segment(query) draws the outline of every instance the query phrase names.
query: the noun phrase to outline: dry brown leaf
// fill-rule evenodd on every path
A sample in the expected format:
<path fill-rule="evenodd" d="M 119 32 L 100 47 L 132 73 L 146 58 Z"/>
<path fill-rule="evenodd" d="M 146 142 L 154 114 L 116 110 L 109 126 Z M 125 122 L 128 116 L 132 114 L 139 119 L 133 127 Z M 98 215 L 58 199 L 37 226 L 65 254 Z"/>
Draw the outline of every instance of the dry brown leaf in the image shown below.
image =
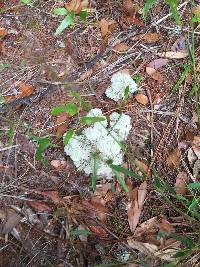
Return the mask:
<path fill-rule="evenodd" d="M 6 97 L 5 96 L 6 102 L 11 102 L 17 99 L 18 99 L 29 96 L 34 92 L 34 87 L 28 84 L 21 82 L 17 82 L 16 85 L 16 87 L 18 87 L 20 91 L 20 93 L 16 95 L 13 95 Z"/>
<path fill-rule="evenodd" d="M 154 253 L 158 251 L 158 246 L 157 246 L 153 244 L 140 242 L 141 241 L 134 240 L 134 238 L 128 238 L 127 241 L 128 245 L 133 249 L 134 249 L 138 250 L 146 255 L 150 256 L 151 258 L 154 254 Z"/>
<path fill-rule="evenodd" d="M 148 75 L 152 76 L 156 71 L 156 69 L 152 67 L 146 67 L 146 71 Z"/>
<path fill-rule="evenodd" d="M 137 159 L 135 161 L 136 164 L 142 171 L 147 172 L 148 170 L 148 166 L 143 162 Z"/>
<path fill-rule="evenodd" d="M 157 53 L 158 56 L 171 59 L 180 59 L 184 58 L 188 56 L 188 51 L 184 50 L 180 50 L 182 51 L 173 52 L 175 51 L 170 51 L 159 53 Z"/>
<path fill-rule="evenodd" d="M 32 207 L 35 211 L 44 212 L 48 212 L 52 211 L 52 208 L 43 202 L 39 201 L 27 201 L 27 204 Z"/>
<path fill-rule="evenodd" d="M 167 65 L 167 64 L 169 60 L 167 59 L 161 58 L 157 58 L 159 59 L 156 59 L 152 61 L 148 64 L 149 67 L 154 69 L 156 70 L 166 65 Z M 146 70 L 146 71 L 149 75 L 148 70 Z M 153 70 L 149 70 L 149 72 L 151 71 L 152 74 L 152 71 Z"/>
<path fill-rule="evenodd" d="M 134 96 L 137 102 L 143 105 L 147 105 L 149 101 L 147 96 L 143 94 L 139 93 Z"/>
<path fill-rule="evenodd" d="M 66 169 L 67 163 L 65 160 L 53 160 L 50 162 L 51 166 L 52 166 L 59 171 L 64 170 Z"/>
<path fill-rule="evenodd" d="M 194 151 L 191 147 L 190 149 L 189 147 L 187 156 L 190 166 L 193 167 L 195 161 L 198 159 L 195 153 L 194 152 Z"/>
<path fill-rule="evenodd" d="M 108 236 L 107 232 L 105 231 L 103 227 L 99 226 L 94 226 L 90 225 L 92 226 L 88 226 L 89 230 L 97 235 L 97 236 L 104 237 L 104 238 Z"/>
<path fill-rule="evenodd" d="M 113 48 L 113 51 L 116 52 L 126 52 L 129 48 L 129 46 L 127 44 L 123 43 L 118 43 L 120 44 L 116 44 Z"/>
<path fill-rule="evenodd" d="M 188 176 L 186 172 L 179 172 L 176 178 L 176 181 L 174 186 L 174 190 L 177 194 L 181 194 L 182 195 L 186 194 L 187 190 L 187 188 Z"/>
<path fill-rule="evenodd" d="M 82 9 L 87 8 L 89 2 L 86 0 L 82 1 L 80 0 L 71 0 L 70 2 L 65 4 L 65 7 L 67 10 L 75 12 L 77 14 L 79 14 Z"/>
<path fill-rule="evenodd" d="M 176 149 L 172 150 L 169 154 L 166 160 L 166 164 L 170 167 L 174 166 L 177 167 L 180 165 L 181 152 L 180 151 L 177 147 Z"/>
<path fill-rule="evenodd" d="M 139 222 L 140 217 L 144 203 L 146 197 L 147 191 L 147 183 L 145 180 L 139 187 L 137 190 L 137 192 L 136 197 L 132 195 L 132 197 L 129 202 L 127 211 L 128 213 L 128 220 L 131 231 L 134 232 Z"/>
<path fill-rule="evenodd" d="M 140 7 L 131 0 L 123 0 L 123 4 L 122 4 L 125 11 L 126 12 L 130 15 L 133 16 L 140 10 Z"/>
<path fill-rule="evenodd" d="M 200 159 L 199 159 L 194 163 L 193 170 L 193 177 L 194 177 L 193 181 L 199 180 L 200 178 Z"/>
<path fill-rule="evenodd" d="M 103 17 L 99 23 L 100 28 L 101 32 L 101 35 L 103 39 L 109 34 L 109 22 L 105 19 Z"/>
<path fill-rule="evenodd" d="M 200 136 L 194 136 L 192 147 L 193 150 L 198 159 L 200 159 Z"/>
<path fill-rule="evenodd" d="M 80 76 L 78 80 L 76 81 L 80 81 L 78 82 L 83 81 L 89 78 L 93 73 L 93 69 L 90 69 L 88 70 L 82 74 Z"/>
<path fill-rule="evenodd" d="M 0 223 L 0 233 L 2 234 L 6 234 L 10 233 L 15 226 L 21 221 L 22 217 L 12 209 L 8 209 L 7 211 L 6 209 L 6 215 L 5 219 L 1 225 Z"/>
<path fill-rule="evenodd" d="M 177 39 L 175 43 L 172 45 L 171 50 L 175 52 L 184 50 L 185 52 L 186 50 L 186 41 L 184 36 L 181 36 L 181 37 Z"/>
<path fill-rule="evenodd" d="M 3 54 L 7 53 L 6 52 L 6 49 L 4 45 L 3 41 L 0 41 L 0 55 Z"/>
<path fill-rule="evenodd" d="M 135 41 L 136 40 L 142 40 L 146 42 L 147 43 L 153 43 L 158 41 L 163 37 L 160 34 L 156 33 L 148 33 L 144 34 L 140 34 L 133 37 L 131 39 Z"/>
<path fill-rule="evenodd" d="M 0 38 L 4 38 L 8 33 L 7 29 L 0 27 Z"/>
<path fill-rule="evenodd" d="M 56 117 L 55 125 L 56 133 L 56 137 L 58 138 L 62 138 L 64 133 L 67 131 L 69 124 L 69 115 L 65 112 L 64 112 L 60 114 Z"/>
<path fill-rule="evenodd" d="M 92 203 L 86 200 L 83 200 L 82 202 L 82 206 L 88 215 L 93 218 L 97 218 L 102 222 L 104 223 L 106 221 L 108 212 L 107 208 L 102 204 L 100 198 L 98 203 L 96 198 L 96 202 L 94 202 Z"/>
<path fill-rule="evenodd" d="M 200 5 L 198 5 L 192 8 L 192 13 L 197 16 L 200 16 Z"/>
<path fill-rule="evenodd" d="M 52 200 L 52 202 L 56 205 L 60 203 L 60 199 L 58 191 L 43 191 L 45 192 L 40 192 L 39 191 L 40 195 L 47 197 Z"/>

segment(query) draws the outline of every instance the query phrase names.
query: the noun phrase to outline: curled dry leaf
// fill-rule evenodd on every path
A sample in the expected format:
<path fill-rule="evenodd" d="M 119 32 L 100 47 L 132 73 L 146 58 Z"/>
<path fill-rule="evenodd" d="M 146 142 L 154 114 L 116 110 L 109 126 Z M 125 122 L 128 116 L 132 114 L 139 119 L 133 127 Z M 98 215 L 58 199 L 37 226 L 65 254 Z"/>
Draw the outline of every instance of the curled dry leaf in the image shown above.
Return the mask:
<path fill-rule="evenodd" d="M 156 70 L 166 65 L 168 65 L 166 64 L 170 61 L 167 59 L 161 58 L 157 58 L 159 59 L 156 59 L 152 61 L 148 64 L 148 67 L 152 68 Z M 151 71 L 152 74 L 152 71 L 153 70 L 149 70 L 149 72 Z M 148 74 L 149 74 L 147 70 L 146 70 Z"/>
<path fill-rule="evenodd" d="M 170 167 L 174 166 L 177 167 L 180 165 L 181 152 L 180 151 L 177 147 L 176 149 L 172 150 L 169 154 L 166 160 L 166 164 Z"/>
<path fill-rule="evenodd" d="M 140 40 L 142 40 L 146 42 L 147 43 L 153 43 L 158 41 L 163 37 L 160 34 L 156 33 L 148 33 L 144 34 L 140 34 L 135 36 L 131 38 L 133 41 Z"/>
<path fill-rule="evenodd" d="M 0 38 L 4 38 L 8 33 L 7 29 L 5 28 L 0 27 Z"/>
<path fill-rule="evenodd" d="M 11 232 L 15 226 L 17 226 L 20 221 L 21 221 L 22 217 L 12 209 L 7 209 L 5 213 L 5 218 L 2 224 L 0 224 L 0 233 L 3 234 L 7 234 Z"/>
<path fill-rule="evenodd" d="M 180 50 L 182 51 L 173 52 L 175 51 L 169 51 L 161 53 L 157 53 L 158 56 L 171 59 L 180 59 L 184 58 L 188 56 L 188 51 L 184 50 Z"/>
<path fill-rule="evenodd" d="M 181 36 L 183 37 L 178 38 L 174 44 L 173 44 L 171 48 L 172 50 L 172 51 L 176 52 L 178 51 L 185 50 L 186 52 L 186 44 L 185 37 Z"/>
<path fill-rule="evenodd" d="M 40 192 L 40 195 L 47 197 L 52 200 L 52 202 L 56 205 L 60 203 L 60 199 L 58 191 L 43 191 L 45 192 Z"/>
<path fill-rule="evenodd" d="M 60 114 L 56 117 L 55 123 L 56 135 L 57 138 L 62 138 L 64 133 L 67 131 L 69 124 L 69 115 L 65 112 L 64 112 Z"/>
<path fill-rule="evenodd" d="M 118 43 L 120 44 L 116 44 L 113 48 L 113 51 L 116 52 L 126 52 L 129 48 L 129 46 L 127 44 L 123 43 Z"/>
<path fill-rule="evenodd" d="M 76 80 L 80 82 L 85 80 L 89 78 L 93 73 L 93 69 L 90 69 L 88 70 L 82 74 L 80 76 L 78 80 Z"/>
<path fill-rule="evenodd" d="M 148 102 L 148 97 L 146 95 L 139 93 L 135 95 L 135 98 L 137 102 L 143 105 L 147 105 L 149 101 Z"/>
<path fill-rule="evenodd" d="M 127 208 L 128 216 L 128 220 L 131 231 L 134 232 L 139 222 L 140 217 L 143 207 L 147 192 L 147 183 L 145 180 L 139 187 L 136 194 L 132 194 L 132 196 L 128 205 L 128 210 Z"/>
<path fill-rule="evenodd" d="M 84 1 L 78 0 L 71 0 L 70 2 L 65 4 L 65 7 L 67 10 L 75 12 L 77 14 L 79 14 L 81 10 L 87 8 L 87 7 L 89 3 L 89 1 L 87 0 L 82 0 Z"/>
<path fill-rule="evenodd" d="M 27 201 L 27 204 L 32 207 L 35 211 L 42 212 L 51 212 L 52 210 L 52 208 L 50 206 L 43 202 L 39 201 Z"/>
<path fill-rule="evenodd" d="M 134 249 L 138 250 L 146 255 L 150 256 L 152 259 L 153 254 L 158 251 L 158 246 L 157 246 L 153 244 L 140 242 L 141 241 L 134 240 L 134 238 L 128 238 L 127 241 L 128 245 L 133 249 Z"/>
<path fill-rule="evenodd" d="M 16 95 L 13 95 L 6 97 L 5 96 L 6 102 L 11 102 L 17 99 L 18 99 L 29 96 L 34 92 L 34 87 L 31 86 L 31 85 L 21 82 L 17 82 L 16 85 L 17 89 L 18 87 L 20 91 L 20 93 Z"/>
<path fill-rule="evenodd" d="M 125 12 L 129 14 L 130 16 L 134 16 L 140 9 L 140 7 L 131 0 L 123 0 L 123 3 L 122 4 Z"/>
<path fill-rule="evenodd" d="M 59 171 L 66 169 L 67 163 L 65 160 L 52 160 L 50 163 L 52 167 L 53 167 Z"/>
<path fill-rule="evenodd" d="M 103 17 L 99 23 L 100 28 L 101 32 L 101 35 L 103 39 L 109 34 L 109 22 L 105 19 Z"/>
<path fill-rule="evenodd" d="M 181 194 L 182 195 L 186 194 L 187 190 L 187 188 L 188 176 L 186 172 L 179 172 L 176 178 L 176 181 L 174 186 L 174 190 L 177 194 Z"/>
<path fill-rule="evenodd" d="M 107 237 L 108 235 L 106 231 L 105 231 L 103 227 L 99 226 L 95 226 L 91 225 L 87 227 L 89 228 L 89 230 L 94 233 L 98 236 L 103 237 Z"/>

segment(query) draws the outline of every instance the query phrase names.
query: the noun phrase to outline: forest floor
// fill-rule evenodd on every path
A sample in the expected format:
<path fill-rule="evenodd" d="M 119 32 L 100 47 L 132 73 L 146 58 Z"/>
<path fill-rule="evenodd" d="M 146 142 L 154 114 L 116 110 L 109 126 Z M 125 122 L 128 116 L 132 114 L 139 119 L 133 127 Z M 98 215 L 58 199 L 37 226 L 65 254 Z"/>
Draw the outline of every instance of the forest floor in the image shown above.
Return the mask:
<path fill-rule="evenodd" d="M 88 266 L 125 266 L 129 267 L 154 266 L 200 266 L 200 190 L 200 96 L 199 83 L 200 61 L 200 8 L 197 1 L 170 1 L 179 2 L 178 13 L 172 16 L 169 6 L 162 1 L 148 1 L 154 4 L 144 19 L 143 13 L 145 1 L 130 0 L 84 1 L 89 12 L 85 21 L 80 20 L 79 16 L 75 17 L 74 25 L 66 28 L 62 33 L 55 35 L 55 31 L 64 17 L 54 15 L 53 10 L 74 4 L 72 11 L 76 12 L 81 1 L 59 1 L 49 0 L 33 1 L 5 0 L 0 2 L 0 235 L 0 266 L 53 266 L 57 267 Z M 72 161 L 64 152 L 63 133 L 77 126 L 77 119 L 87 114 L 87 107 L 100 108 L 107 118 L 113 111 L 122 111 L 131 117 L 132 128 L 125 144 L 124 164 L 116 170 L 116 176 L 111 179 L 98 179 L 95 191 L 91 184 L 91 177 L 77 170 Z M 128 73 L 138 85 L 138 91 L 128 97 L 123 105 L 108 98 L 104 93 L 110 84 L 112 75 L 117 72 Z M 52 116 L 52 111 L 55 107 L 72 102 L 77 105 L 81 101 L 86 105 L 74 117 L 64 112 Z M 180 18 L 181 24 L 176 23 Z"/>

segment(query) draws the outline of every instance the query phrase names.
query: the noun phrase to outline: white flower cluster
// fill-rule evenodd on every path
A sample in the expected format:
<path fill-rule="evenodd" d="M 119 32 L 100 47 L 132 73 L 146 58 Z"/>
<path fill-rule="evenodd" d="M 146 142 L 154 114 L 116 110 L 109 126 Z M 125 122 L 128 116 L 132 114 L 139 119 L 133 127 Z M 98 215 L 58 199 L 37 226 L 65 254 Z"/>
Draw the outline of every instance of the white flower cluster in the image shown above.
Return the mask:
<path fill-rule="evenodd" d="M 105 91 L 106 96 L 114 100 L 115 101 L 119 101 L 117 100 L 123 99 L 125 92 L 126 87 L 128 86 L 129 88 L 129 93 L 135 93 L 133 92 L 137 91 L 138 87 L 134 80 L 133 80 L 129 74 L 125 73 L 118 72 L 113 75 L 111 79 L 111 86 L 107 88 L 106 93 Z"/>
<path fill-rule="evenodd" d="M 83 130 L 82 134 L 80 135 L 75 134 L 70 140 L 68 144 L 65 147 L 65 151 L 68 156 L 72 159 L 75 165 L 79 171 L 84 171 L 88 175 L 94 172 L 94 166 L 96 166 L 97 176 L 104 178 L 110 178 L 114 175 L 112 169 L 108 166 L 107 161 L 112 160 L 113 164 L 119 165 L 123 163 L 123 157 L 120 145 L 120 142 L 126 140 L 131 129 L 131 120 L 129 116 L 124 114 L 119 114 L 115 112 L 110 115 L 110 121 L 109 126 L 105 116 L 105 121 L 97 122 L 91 126 Z M 87 116 L 91 117 L 95 116 L 103 116 L 101 109 L 92 109 Z"/>

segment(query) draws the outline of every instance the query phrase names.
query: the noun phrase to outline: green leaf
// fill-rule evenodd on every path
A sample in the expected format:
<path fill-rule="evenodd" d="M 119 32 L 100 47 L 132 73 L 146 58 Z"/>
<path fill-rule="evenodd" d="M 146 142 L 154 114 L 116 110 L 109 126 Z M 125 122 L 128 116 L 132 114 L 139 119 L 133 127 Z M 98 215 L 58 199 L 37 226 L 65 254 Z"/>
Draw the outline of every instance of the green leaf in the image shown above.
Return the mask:
<path fill-rule="evenodd" d="M 53 13 L 55 16 L 63 15 L 67 15 L 69 12 L 67 9 L 63 8 L 54 8 Z"/>
<path fill-rule="evenodd" d="M 200 189 L 200 182 L 196 182 L 192 183 L 190 183 L 186 186 L 190 189 Z"/>
<path fill-rule="evenodd" d="M 193 18 L 192 16 L 191 22 L 195 23 L 200 22 L 200 17 L 198 16 L 194 16 Z"/>
<path fill-rule="evenodd" d="M 146 16 L 149 12 L 152 7 L 157 1 L 158 0 L 147 0 L 145 3 L 143 10 L 143 17 L 146 18 Z"/>
<path fill-rule="evenodd" d="M 167 5 L 169 5 L 172 15 L 178 25 L 181 25 L 181 21 L 178 11 L 177 7 L 178 7 L 179 0 L 167 0 L 165 1 Z"/>
<path fill-rule="evenodd" d="M 83 100 L 81 100 L 80 103 L 80 107 L 85 110 L 88 111 L 92 109 L 92 108 L 91 104 Z"/>
<path fill-rule="evenodd" d="M 4 104 L 5 103 L 5 99 L 0 93 L 0 106 Z"/>
<path fill-rule="evenodd" d="M 104 117 L 99 117 L 101 116 L 95 117 L 84 116 L 80 118 L 80 123 L 87 125 L 90 125 L 97 122 L 101 122 L 106 120 L 106 118 Z"/>
<path fill-rule="evenodd" d="M 172 233 L 171 235 L 175 240 L 179 241 L 184 245 L 189 248 L 195 247 L 195 245 L 192 240 L 192 239 L 189 238 L 184 236 L 180 236 Z"/>
<path fill-rule="evenodd" d="M 77 230 L 70 231 L 70 235 L 73 236 L 85 235 L 89 235 L 93 234 L 91 231 L 87 230 L 79 229 L 75 229 Z"/>
<path fill-rule="evenodd" d="M 65 105 L 61 105 L 54 107 L 51 112 L 52 117 L 53 116 L 56 116 L 60 113 L 67 112 L 66 107 Z"/>
<path fill-rule="evenodd" d="M 67 145 L 72 137 L 73 137 L 74 133 L 74 130 L 69 130 L 69 131 L 65 133 L 63 142 L 65 146 L 66 145 Z"/>
<path fill-rule="evenodd" d="M 142 80 L 142 76 L 138 74 L 134 76 L 133 79 L 136 83 L 138 86 L 139 86 Z"/>
<path fill-rule="evenodd" d="M 20 0 L 21 3 L 26 5 L 31 6 L 33 5 L 32 0 Z"/>
<path fill-rule="evenodd" d="M 119 183 L 123 190 L 127 193 L 129 193 L 129 190 L 125 183 L 124 179 L 121 175 L 120 177 L 120 173 L 116 171 L 114 171 L 114 172 Z"/>
<path fill-rule="evenodd" d="M 1 63 L 0 66 L 0 72 L 7 68 L 10 68 L 12 66 L 10 64 L 6 63 Z"/>
<path fill-rule="evenodd" d="M 97 176 L 97 160 L 95 155 L 94 158 L 94 163 L 93 167 L 92 180 L 92 188 L 94 192 L 96 190 Z"/>
<path fill-rule="evenodd" d="M 86 20 L 88 14 L 87 10 L 81 10 L 79 14 L 80 19 L 84 21 Z"/>
<path fill-rule="evenodd" d="M 81 95 L 78 93 L 74 91 L 71 91 L 69 94 L 69 96 L 71 96 L 78 100 L 79 101 L 83 100 L 82 99 Z"/>
<path fill-rule="evenodd" d="M 55 35 L 59 35 L 61 33 L 68 27 L 73 24 L 75 16 L 75 14 L 73 13 L 69 13 L 71 14 L 68 14 L 65 18 L 60 24 L 56 30 Z"/>
<path fill-rule="evenodd" d="M 78 112 L 78 107 L 75 103 L 71 102 L 67 104 L 66 107 L 66 112 L 71 116 L 73 116 L 77 114 Z"/>
<path fill-rule="evenodd" d="M 109 164 L 109 165 L 113 170 L 118 172 L 121 173 L 125 174 L 125 175 L 133 177 L 138 179 L 141 180 L 142 178 L 141 176 L 125 168 L 120 165 Z"/>

